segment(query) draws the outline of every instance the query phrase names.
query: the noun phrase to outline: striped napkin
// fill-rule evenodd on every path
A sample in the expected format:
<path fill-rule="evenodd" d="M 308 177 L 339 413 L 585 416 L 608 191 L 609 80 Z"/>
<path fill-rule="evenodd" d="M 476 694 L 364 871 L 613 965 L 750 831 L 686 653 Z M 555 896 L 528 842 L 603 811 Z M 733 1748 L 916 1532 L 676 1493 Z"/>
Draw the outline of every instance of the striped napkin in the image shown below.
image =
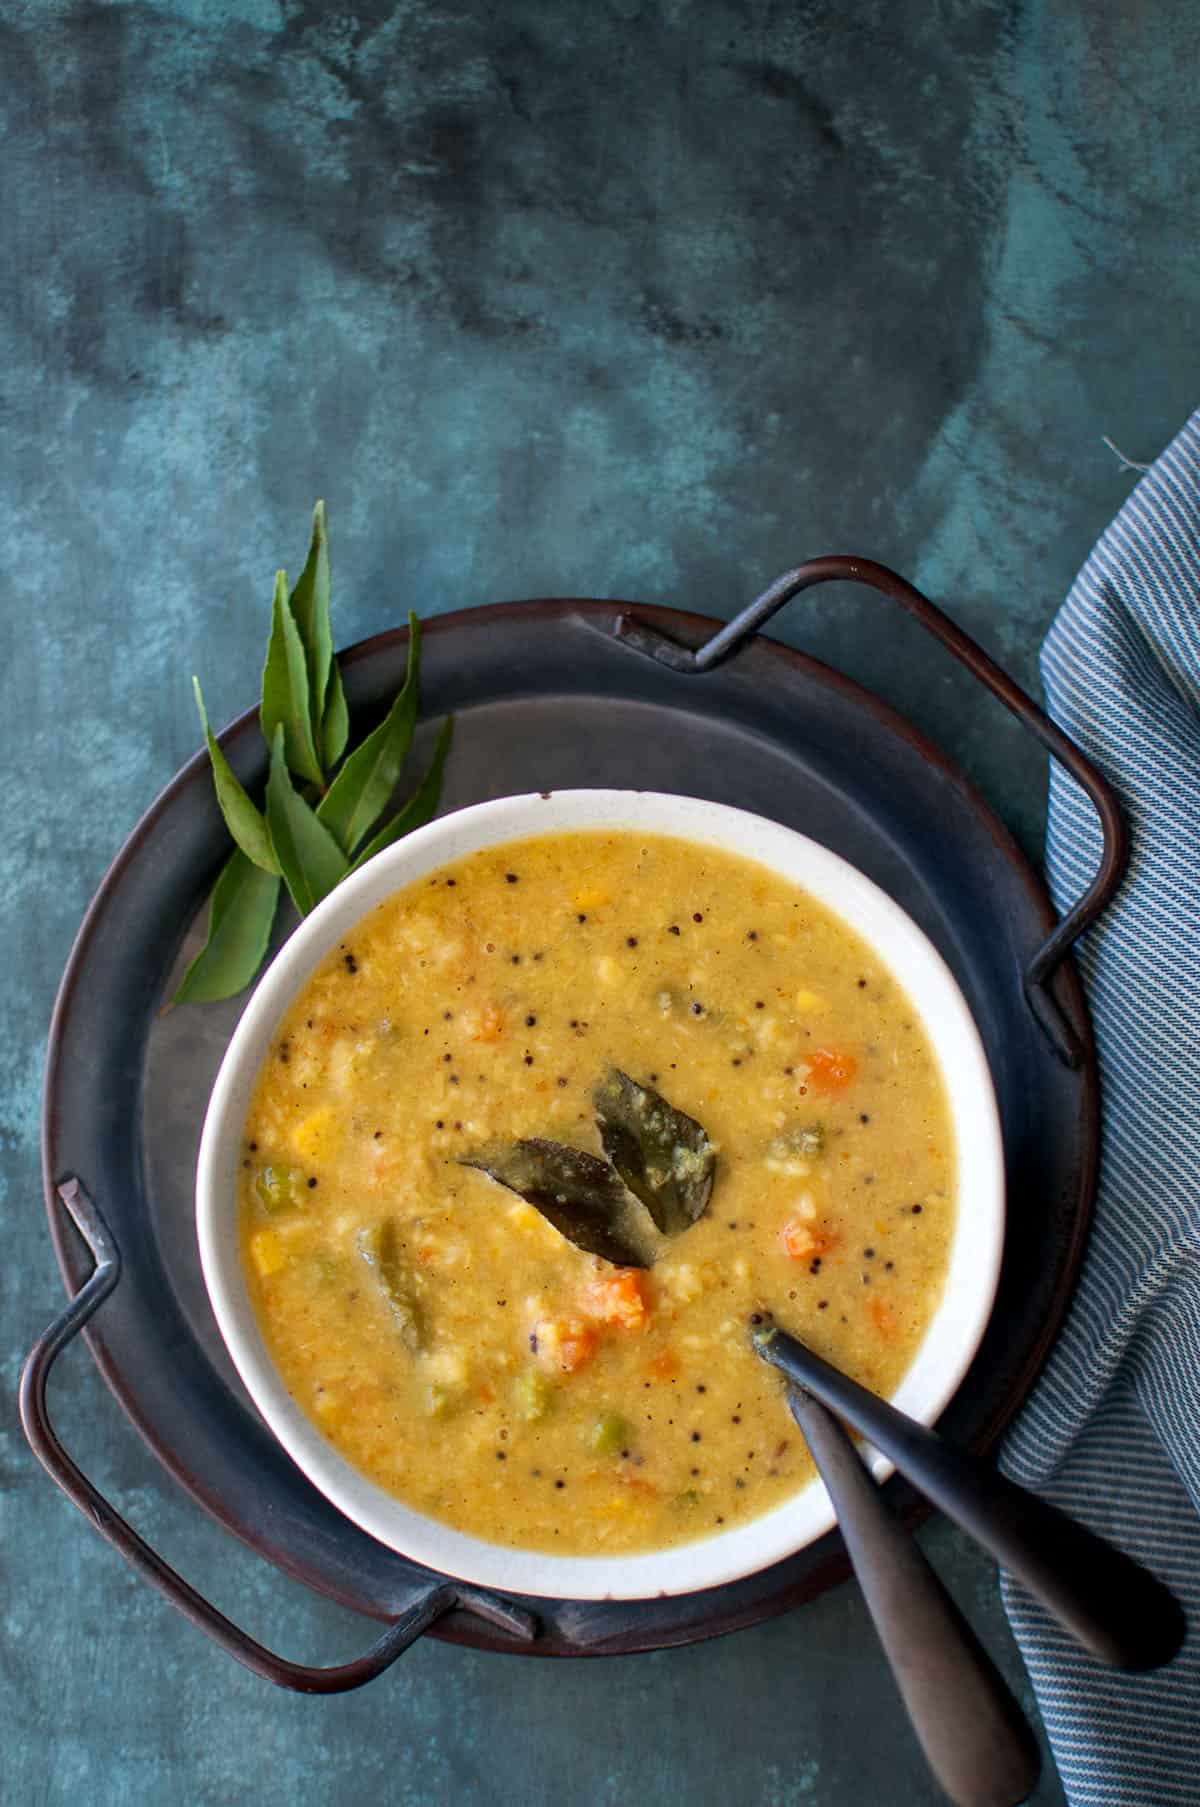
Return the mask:
<path fill-rule="evenodd" d="M 1116 1675 L 1079 1651 L 1017 1584 L 1004 1580 L 1005 1604 L 1032 1677 L 1065 1790 L 1072 1806 L 1141 1807 L 1200 1802 L 1200 411 L 1142 479 L 1087 561 L 1044 642 L 1042 670 L 1050 713 L 1111 778 L 1122 797 L 1133 835 L 1133 858 L 1125 887 L 1078 953 L 1099 1044 L 1103 1092 L 1103 1155 L 1094 1227 L 1069 1320 L 1002 1454 L 1006 1470 L 1145 1561 L 1182 1599 L 1191 1625 L 1184 1651 L 1167 1669 L 1145 1676 Z M 1047 858 L 1052 894 L 1060 910 L 1076 898 L 1096 868 L 1102 843 L 1089 803 L 1057 769 L 1051 776 Z"/>

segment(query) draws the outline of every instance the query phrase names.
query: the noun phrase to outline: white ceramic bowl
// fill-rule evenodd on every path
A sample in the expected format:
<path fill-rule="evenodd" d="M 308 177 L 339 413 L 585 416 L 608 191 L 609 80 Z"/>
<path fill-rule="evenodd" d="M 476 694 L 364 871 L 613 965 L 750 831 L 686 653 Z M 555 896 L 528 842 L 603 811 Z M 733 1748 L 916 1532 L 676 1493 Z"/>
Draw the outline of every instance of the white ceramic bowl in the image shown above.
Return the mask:
<path fill-rule="evenodd" d="M 236 1179 L 244 1121 L 255 1079 L 281 1017 L 316 967 L 367 912 L 402 887 L 444 864 L 477 850 L 547 832 L 576 829 L 622 829 L 667 834 L 750 857 L 811 892 L 867 942 L 912 999 L 937 1057 L 949 1097 L 958 1154 L 958 1211 L 943 1299 L 893 1401 L 925 1423 L 935 1420 L 965 1375 L 989 1317 L 999 1273 L 1004 1215 L 1003 1159 L 996 1102 L 982 1045 L 964 999 L 941 957 L 905 913 L 853 866 L 804 836 L 747 812 L 675 795 L 605 790 L 581 790 L 501 799 L 461 810 L 411 834 L 346 881 L 302 923 L 274 960 L 242 1016 L 215 1083 L 203 1131 L 197 1174 L 198 1231 L 204 1274 L 218 1325 L 242 1379 L 264 1419 L 303 1472 L 346 1516 L 389 1547 L 464 1581 L 521 1594 L 583 1599 L 638 1598 L 694 1591 L 731 1581 L 782 1559 L 825 1533 L 835 1521 L 828 1495 L 819 1481 L 751 1522 L 681 1547 L 638 1555 L 567 1557 L 505 1548 L 449 1528 L 397 1500 L 353 1468 L 318 1431 L 292 1399 L 259 1333 L 243 1276 L 236 1230 Z M 873 1465 L 881 1478 L 889 1469 L 879 1457 Z"/>

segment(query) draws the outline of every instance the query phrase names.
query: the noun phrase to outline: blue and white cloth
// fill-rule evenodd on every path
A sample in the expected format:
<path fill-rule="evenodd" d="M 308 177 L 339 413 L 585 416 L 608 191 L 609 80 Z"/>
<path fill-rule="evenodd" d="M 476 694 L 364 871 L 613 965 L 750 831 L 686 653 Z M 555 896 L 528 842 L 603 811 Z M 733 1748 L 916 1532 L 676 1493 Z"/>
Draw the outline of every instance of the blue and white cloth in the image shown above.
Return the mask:
<path fill-rule="evenodd" d="M 1043 645 L 1042 670 L 1050 713 L 1116 784 L 1132 830 L 1133 858 L 1123 890 L 1078 953 L 1098 1040 L 1103 1091 L 1103 1157 L 1093 1231 L 1068 1323 L 1002 1453 L 1005 1470 L 1119 1543 L 1165 1580 L 1183 1601 L 1191 1629 L 1182 1654 L 1167 1669 L 1145 1676 L 1117 1675 L 1081 1653 L 1017 1585 L 1005 1580 L 1005 1602 L 1033 1681 L 1071 1807 L 1153 1807 L 1200 1802 L 1200 417 L 1198 412 L 1142 479 L 1084 566 Z M 1055 769 L 1050 788 L 1048 867 L 1055 904 L 1065 910 L 1096 870 L 1101 838 L 1091 807 L 1069 779 Z"/>

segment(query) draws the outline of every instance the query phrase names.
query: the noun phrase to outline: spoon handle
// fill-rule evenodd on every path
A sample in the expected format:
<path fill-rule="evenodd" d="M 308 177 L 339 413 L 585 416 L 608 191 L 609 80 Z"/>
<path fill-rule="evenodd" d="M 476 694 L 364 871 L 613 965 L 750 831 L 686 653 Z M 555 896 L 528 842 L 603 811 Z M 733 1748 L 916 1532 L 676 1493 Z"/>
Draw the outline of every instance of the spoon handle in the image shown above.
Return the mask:
<path fill-rule="evenodd" d="M 914 1729 L 933 1774 L 956 1807 L 1014 1807 L 1031 1793 L 1040 1771 L 1040 1751 L 1008 1687 L 916 1545 L 892 1513 L 837 1420 L 804 1389 L 789 1388 L 789 1404 L 832 1499 L 856 1576 Z"/>
<path fill-rule="evenodd" d="M 1148 1670 L 1166 1663 L 1177 1653 L 1186 1631 L 1185 1617 L 1173 1594 L 1146 1569 L 1074 1519 L 1007 1479 L 988 1464 L 958 1449 L 850 1379 L 779 1328 L 770 1325 L 751 1332 L 757 1352 L 861 1433 L 939 1508 L 981 1544 L 1045 1606 L 1083 1647 L 1105 1662 L 1127 1670 Z"/>

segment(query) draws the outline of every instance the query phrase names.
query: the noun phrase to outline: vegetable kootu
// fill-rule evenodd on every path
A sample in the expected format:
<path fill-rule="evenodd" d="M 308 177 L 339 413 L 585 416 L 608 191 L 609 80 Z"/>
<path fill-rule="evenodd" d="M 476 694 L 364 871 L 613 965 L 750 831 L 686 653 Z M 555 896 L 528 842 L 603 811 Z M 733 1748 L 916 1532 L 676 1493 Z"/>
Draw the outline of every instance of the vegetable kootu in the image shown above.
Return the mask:
<path fill-rule="evenodd" d="M 493 1542 L 569 1555 L 651 1550 L 700 1538 L 764 1512 L 813 1478 L 807 1450 L 782 1405 L 780 1380 L 750 1352 L 744 1325 L 753 1312 L 775 1310 L 814 1348 L 878 1393 L 894 1392 L 938 1304 L 955 1216 L 955 1149 L 940 1073 L 914 1006 L 863 941 L 808 895 L 754 862 L 682 840 L 627 832 L 566 832 L 478 852 L 407 887 L 368 915 L 305 986 L 276 1033 L 245 1123 L 240 1211 L 244 1266 L 263 1336 L 294 1398 L 348 1461 L 421 1512 Z"/>

